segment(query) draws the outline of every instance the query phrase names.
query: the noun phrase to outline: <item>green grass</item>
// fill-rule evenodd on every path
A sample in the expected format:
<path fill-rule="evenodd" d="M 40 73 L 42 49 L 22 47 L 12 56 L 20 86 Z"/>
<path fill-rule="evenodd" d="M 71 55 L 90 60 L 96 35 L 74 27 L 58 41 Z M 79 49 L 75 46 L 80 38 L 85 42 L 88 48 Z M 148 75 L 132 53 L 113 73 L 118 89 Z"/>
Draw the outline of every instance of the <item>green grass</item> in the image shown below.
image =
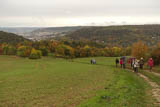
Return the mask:
<path fill-rule="evenodd" d="M 149 72 L 141 71 L 142 74 L 146 76 L 151 80 L 154 82 L 156 82 L 159 86 L 160 84 L 160 77 L 153 74 L 151 73 L 153 72 Z"/>
<path fill-rule="evenodd" d="M 153 69 L 154 72 L 160 73 L 160 66 L 154 66 Z"/>
<path fill-rule="evenodd" d="M 141 107 L 152 106 L 152 99 L 151 95 L 147 94 L 151 88 L 149 86 L 143 79 L 139 77 L 134 73 L 119 69 L 114 67 L 114 58 L 110 58 L 100 57 L 95 58 L 97 62 L 97 65 L 91 65 L 89 62 L 91 58 L 85 58 L 75 59 L 74 62 L 62 59 L 56 59 L 52 57 L 44 57 L 38 60 L 31 60 L 23 58 L 12 56 L 0 56 L 0 107 L 16 106 L 21 107 L 29 107 L 34 106 L 41 107 L 45 106 L 68 107 L 76 106 L 83 107 L 110 107 L 125 106 Z"/>

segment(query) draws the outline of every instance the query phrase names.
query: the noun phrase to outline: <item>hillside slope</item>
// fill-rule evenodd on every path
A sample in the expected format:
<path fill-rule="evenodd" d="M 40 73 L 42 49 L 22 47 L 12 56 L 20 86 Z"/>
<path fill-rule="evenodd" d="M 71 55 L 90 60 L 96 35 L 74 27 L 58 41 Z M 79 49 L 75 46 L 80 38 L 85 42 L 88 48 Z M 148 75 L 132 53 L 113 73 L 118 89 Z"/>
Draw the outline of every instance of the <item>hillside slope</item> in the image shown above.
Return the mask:
<path fill-rule="evenodd" d="M 125 26 L 118 26 L 100 27 L 95 27 L 83 28 L 67 35 L 68 38 L 75 40 L 85 40 L 96 41 L 98 42 L 107 44 L 112 45 L 117 45 L 126 46 L 130 45 L 135 42 L 140 40 L 147 44 L 148 46 L 152 46 L 159 42 L 160 38 L 160 25 L 129 25 Z"/>
<path fill-rule="evenodd" d="M 0 43 L 6 43 L 15 44 L 20 42 L 29 41 L 29 40 L 24 38 L 21 36 L 16 35 L 16 34 L 4 32 L 2 31 L 0 31 Z"/>

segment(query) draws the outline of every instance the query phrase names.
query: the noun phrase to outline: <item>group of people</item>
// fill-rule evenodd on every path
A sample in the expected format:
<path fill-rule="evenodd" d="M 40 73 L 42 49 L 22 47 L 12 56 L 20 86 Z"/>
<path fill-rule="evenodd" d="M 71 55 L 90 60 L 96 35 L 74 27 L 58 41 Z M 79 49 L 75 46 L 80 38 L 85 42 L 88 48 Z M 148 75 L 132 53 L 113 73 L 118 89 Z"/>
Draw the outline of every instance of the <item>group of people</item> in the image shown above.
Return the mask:
<path fill-rule="evenodd" d="M 121 67 L 122 68 L 124 68 L 125 70 L 126 66 L 126 57 L 121 57 L 119 62 L 119 60 L 117 57 L 115 63 L 116 61 L 116 68 L 120 62 Z"/>
<path fill-rule="evenodd" d="M 96 64 L 96 60 L 95 59 L 91 59 L 90 62 L 92 64 Z"/>
<path fill-rule="evenodd" d="M 129 57 L 128 62 L 133 70 L 134 72 L 138 72 L 138 68 L 143 69 L 144 63 L 145 63 L 143 58 L 142 58 L 139 60 L 135 58 L 130 58 Z M 121 68 L 125 69 L 126 67 L 126 57 L 122 57 L 121 56 L 120 61 L 118 60 L 120 59 L 116 58 L 115 62 L 116 64 L 116 68 L 120 62 L 121 67 Z M 148 65 L 151 72 L 154 63 L 152 58 L 151 57 L 148 61 Z"/>

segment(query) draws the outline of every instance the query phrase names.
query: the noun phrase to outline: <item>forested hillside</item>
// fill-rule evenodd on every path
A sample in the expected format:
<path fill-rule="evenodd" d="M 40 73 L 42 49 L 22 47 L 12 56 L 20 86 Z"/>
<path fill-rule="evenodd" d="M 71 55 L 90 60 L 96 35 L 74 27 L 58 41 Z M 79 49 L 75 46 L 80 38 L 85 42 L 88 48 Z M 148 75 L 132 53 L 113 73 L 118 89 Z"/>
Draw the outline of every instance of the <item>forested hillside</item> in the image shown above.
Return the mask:
<path fill-rule="evenodd" d="M 15 44 L 26 41 L 30 41 L 29 40 L 24 38 L 21 36 L 16 35 L 16 34 L 4 32 L 2 31 L 0 31 L 0 43 L 4 43 Z"/>
<path fill-rule="evenodd" d="M 68 38 L 75 40 L 87 40 L 94 41 L 107 44 L 109 45 L 113 45 L 120 46 L 118 45 L 124 46 L 128 46 L 135 42 L 136 42 L 140 40 L 145 43 L 149 46 L 153 46 L 153 45 L 157 44 L 157 43 L 160 39 L 160 25 L 129 25 L 125 26 L 118 26 L 100 27 L 95 27 L 83 28 L 67 35 Z"/>

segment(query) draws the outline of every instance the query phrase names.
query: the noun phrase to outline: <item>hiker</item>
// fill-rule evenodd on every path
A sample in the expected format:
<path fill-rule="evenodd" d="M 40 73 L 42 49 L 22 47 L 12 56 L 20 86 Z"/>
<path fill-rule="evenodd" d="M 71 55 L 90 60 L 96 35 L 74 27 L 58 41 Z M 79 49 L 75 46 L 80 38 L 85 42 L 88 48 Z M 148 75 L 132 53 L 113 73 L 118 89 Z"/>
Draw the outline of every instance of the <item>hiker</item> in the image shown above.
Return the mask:
<path fill-rule="evenodd" d="M 142 57 L 139 62 L 140 66 L 140 69 L 143 69 L 144 61 L 144 59 Z"/>
<path fill-rule="evenodd" d="M 136 59 L 132 57 L 131 59 L 130 57 L 130 65 L 132 69 L 133 67 L 133 61 Z"/>
<path fill-rule="evenodd" d="M 119 59 L 117 58 L 116 57 L 115 64 L 116 62 L 116 67 L 117 67 L 119 63 Z"/>
<path fill-rule="evenodd" d="M 122 58 L 120 58 L 120 63 L 122 69 L 123 63 L 123 62 Z"/>
<path fill-rule="evenodd" d="M 126 67 L 126 57 L 124 56 L 122 58 L 122 63 L 123 61 L 122 65 L 124 70 Z"/>
<path fill-rule="evenodd" d="M 132 58 L 132 62 L 131 66 L 132 64 L 132 68 L 134 71 L 134 66 L 136 59 L 134 58 Z"/>
<path fill-rule="evenodd" d="M 93 64 L 93 59 L 92 60 L 91 58 L 90 63 Z"/>
<path fill-rule="evenodd" d="M 148 61 L 148 65 L 151 73 L 152 68 L 154 63 L 152 58 L 151 57 Z"/>
<path fill-rule="evenodd" d="M 126 62 L 127 61 L 123 60 L 123 69 L 127 68 L 126 67 Z"/>
<path fill-rule="evenodd" d="M 94 58 L 93 60 L 93 64 L 96 64 L 96 60 Z"/>
<path fill-rule="evenodd" d="M 138 73 L 136 72 L 138 72 L 139 63 L 137 62 L 140 62 L 136 59 L 134 59 L 133 64 L 133 68 L 134 72 Z"/>

